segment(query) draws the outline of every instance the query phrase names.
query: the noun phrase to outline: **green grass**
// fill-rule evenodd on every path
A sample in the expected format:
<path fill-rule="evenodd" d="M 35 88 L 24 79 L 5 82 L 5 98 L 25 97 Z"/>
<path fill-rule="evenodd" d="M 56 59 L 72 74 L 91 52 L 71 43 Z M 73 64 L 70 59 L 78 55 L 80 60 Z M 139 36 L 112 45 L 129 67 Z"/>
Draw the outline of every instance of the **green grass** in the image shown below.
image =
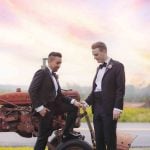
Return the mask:
<path fill-rule="evenodd" d="M 120 119 L 118 120 L 121 122 L 150 122 L 150 108 L 124 108 L 123 112 Z M 91 121 L 92 121 L 92 115 L 93 117 L 91 110 L 91 108 L 88 108 L 87 111 Z M 85 118 L 83 118 L 82 121 L 85 122 Z M 81 112 L 82 114 L 82 109 Z"/>
<path fill-rule="evenodd" d="M 86 109 L 86 110 L 91 121 L 92 121 L 93 114 L 92 113 L 91 108 L 92 107 Z M 81 121 L 85 122 L 86 121 L 84 116 Z M 83 110 L 81 108 L 80 113 L 83 113 Z"/>
<path fill-rule="evenodd" d="M 122 122 L 150 122 L 150 109 L 148 108 L 125 108 L 119 121 Z"/>

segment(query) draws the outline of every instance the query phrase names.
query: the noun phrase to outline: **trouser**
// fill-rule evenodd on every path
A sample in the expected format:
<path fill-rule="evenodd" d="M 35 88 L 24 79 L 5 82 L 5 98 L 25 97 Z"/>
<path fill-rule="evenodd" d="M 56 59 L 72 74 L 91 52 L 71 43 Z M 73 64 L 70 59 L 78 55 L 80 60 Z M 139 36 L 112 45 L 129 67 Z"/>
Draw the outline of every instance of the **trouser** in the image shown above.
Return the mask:
<path fill-rule="evenodd" d="M 116 129 L 117 121 L 115 120 L 113 120 L 113 114 L 111 113 L 105 112 L 105 107 L 103 105 L 102 97 L 101 93 L 95 93 L 94 106 L 94 115 L 93 120 L 95 132 L 96 142 L 96 150 L 117 150 L 116 141 L 117 143 L 116 136 Z M 109 105 L 108 103 L 107 105 Z"/>
<path fill-rule="evenodd" d="M 94 120 L 93 120 L 95 132 L 96 142 L 96 150 L 117 150 L 116 145 L 116 125 L 117 121 L 112 120 L 112 116 L 104 114 L 99 114 L 101 115 L 94 115 Z"/>
<path fill-rule="evenodd" d="M 72 130 L 74 126 L 75 120 L 76 120 L 77 114 L 78 109 L 74 105 L 66 103 L 59 101 L 58 101 L 54 103 L 48 106 L 48 107 L 50 110 L 50 112 L 47 112 L 47 113 L 44 117 L 40 116 L 39 119 L 40 123 L 39 124 L 39 130 L 37 140 L 35 145 L 34 150 L 45 150 L 46 145 L 48 140 L 48 137 L 52 134 L 53 130 L 52 124 L 53 118 L 54 115 L 63 114 L 63 113 L 67 113 L 67 116 L 65 125 L 64 130 L 64 134 L 66 134 L 70 132 L 70 130 Z"/>

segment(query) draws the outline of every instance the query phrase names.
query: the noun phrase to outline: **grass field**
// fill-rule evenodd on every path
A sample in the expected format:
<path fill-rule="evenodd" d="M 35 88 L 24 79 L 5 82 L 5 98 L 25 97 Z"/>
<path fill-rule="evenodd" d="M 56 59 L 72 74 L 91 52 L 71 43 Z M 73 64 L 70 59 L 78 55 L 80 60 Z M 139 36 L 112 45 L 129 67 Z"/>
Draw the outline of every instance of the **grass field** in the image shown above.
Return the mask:
<path fill-rule="evenodd" d="M 150 122 L 150 109 L 148 108 L 125 108 L 121 117 L 119 121 L 124 122 Z"/>
<path fill-rule="evenodd" d="M 121 122 L 150 122 L 150 109 L 148 108 L 124 108 L 123 112 L 120 119 L 118 120 Z M 91 121 L 92 121 L 92 115 L 91 108 L 88 108 L 87 111 Z M 83 117 L 82 121 L 84 122 L 85 120 Z M 81 111 L 82 113 L 82 110 Z"/>

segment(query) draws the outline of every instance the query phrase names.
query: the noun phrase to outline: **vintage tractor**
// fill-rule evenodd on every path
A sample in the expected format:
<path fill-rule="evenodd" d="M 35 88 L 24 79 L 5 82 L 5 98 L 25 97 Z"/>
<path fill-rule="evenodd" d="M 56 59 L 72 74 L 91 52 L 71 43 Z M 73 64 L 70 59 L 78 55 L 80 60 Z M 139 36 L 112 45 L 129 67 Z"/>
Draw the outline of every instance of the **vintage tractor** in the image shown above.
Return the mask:
<path fill-rule="evenodd" d="M 38 128 L 38 118 L 32 114 L 32 111 L 30 98 L 27 92 L 23 92 L 22 93 L 20 89 L 17 89 L 16 92 L 0 94 L 0 132 L 15 132 L 19 134 L 21 136 L 26 137 L 28 138 L 33 136 L 37 136 Z M 54 116 L 53 123 L 53 129 L 55 133 L 55 137 L 48 143 L 48 146 L 49 150 L 55 150 L 57 146 L 58 148 L 56 149 L 62 149 L 61 147 L 65 145 L 68 147 L 68 145 L 66 145 L 66 141 L 64 145 L 60 144 L 61 142 L 62 130 L 64 126 L 65 122 L 65 114 L 63 114 L 58 116 Z M 69 144 L 69 150 L 71 145 L 72 149 L 73 149 L 75 143 L 76 147 L 80 149 L 81 145 L 83 149 L 92 149 L 90 145 L 86 142 L 84 140 L 84 136 L 81 135 L 79 139 L 74 141 L 70 143 Z M 69 96 L 78 100 L 80 100 L 80 97 L 77 91 L 67 90 L 63 90 L 62 92 L 64 95 Z M 76 120 L 75 126 L 76 128 L 80 127 L 80 120 L 82 116 L 83 118 L 83 114 L 78 113 L 78 117 Z"/>
<path fill-rule="evenodd" d="M 36 137 L 38 132 L 38 124 L 39 122 L 37 116 L 32 113 L 31 101 L 28 92 L 22 92 L 20 88 L 19 88 L 14 92 L 8 93 L 4 93 L 0 94 L 0 132 L 15 132 L 19 134 L 21 136 L 29 138 L 30 137 Z M 53 123 L 54 137 L 48 142 L 47 147 L 48 145 L 48 150 L 96 150 L 95 145 L 95 137 L 94 132 L 87 113 L 86 110 L 83 110 L 83 113 L 80 113 L 80 109 L 78 112 L 78 116 L 76 120 L 75 127 L 78 128 L 80 127 L 80 122 L 81 118 L 85 117 L 86 120 L 89 128 L 89 130 L 91 137 L 92 145 L 85 141 L 83 135 L 81 135 L 79 139 L 71 139 L 64 142 L 64 140 L 62 143 L 62 133 L 65 122 L 66 114 L 58 115 L 59 116 L 54 116 Z M 118 132 L 117 135 L 117 149 L 120 150 L 128 150 L 134 138 L 135 137 L 131 135 Z M 67 96 L 74 98 L 80 101 L 80 96 L 78 92 L 79 91 L 69 90 L 62 90 L 62 93 Z M 43 64 L 42 68 L 45 67 L 46 63 L 46 59 L 43 59 Z"/>

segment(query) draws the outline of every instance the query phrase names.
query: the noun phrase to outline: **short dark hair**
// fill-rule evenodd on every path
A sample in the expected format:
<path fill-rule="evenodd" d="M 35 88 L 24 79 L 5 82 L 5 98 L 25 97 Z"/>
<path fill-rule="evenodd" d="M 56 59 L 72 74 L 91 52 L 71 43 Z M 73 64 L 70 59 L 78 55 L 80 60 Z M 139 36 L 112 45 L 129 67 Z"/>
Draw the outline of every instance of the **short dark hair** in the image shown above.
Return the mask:
<path fill-rule="evenodd" d="M 107 52 L 107 48 L 105 43 L 103 42 L 99 42 L 101 41 L 97 42 L 93 44 L 92 44 L 91 48 L 94 49 L 99 48 L 101 50 L 106 50 Z"/>
<path fill-rule="evenodd" d="M 52 52 L 50 53 L 49 53 L 48 57 L 52 56 L 56 57 L 60 57 L 61 59 L 62 55 L 60 52 Z"/>

